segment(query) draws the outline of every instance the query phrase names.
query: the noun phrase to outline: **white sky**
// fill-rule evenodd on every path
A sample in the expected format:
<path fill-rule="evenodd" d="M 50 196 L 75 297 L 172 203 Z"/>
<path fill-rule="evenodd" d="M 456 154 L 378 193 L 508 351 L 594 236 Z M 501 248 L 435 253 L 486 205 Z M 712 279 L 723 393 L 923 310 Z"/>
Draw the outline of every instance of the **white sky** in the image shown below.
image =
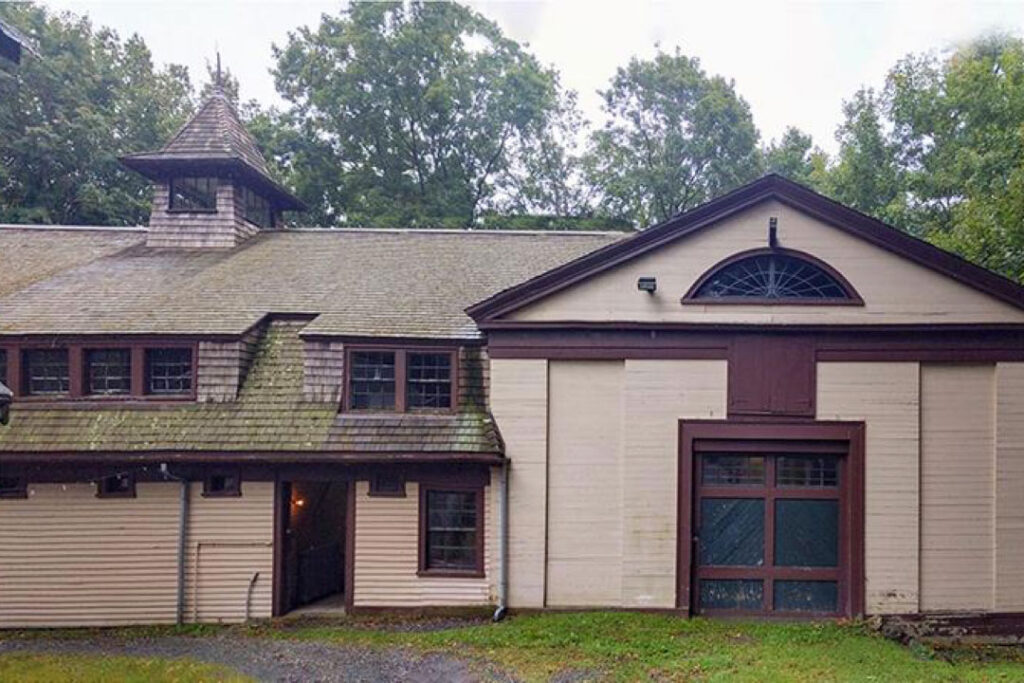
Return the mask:
<path fill-rule="evenodd" d="M 686 54 L 699 57 L 706 71 L 734 79 L 739 93 L 749 102 L 763 141 L 778 137 L 789 124 L 812 134 L 816 142 L 830 152 L 835 151 L 834 131 L 841 118 L 841 103 L 862 85 L 880 87 L 887 70 L 905 53 L 944 49 L 989 30 L 1024 34 L 1024 2 L 801 2 L 776 0 L 680 2 L 569 0 L 476 0 L 470 4 L 501 26 L 506 34 L 527 45 L 540 60 L 560 70 L 564 86 L 577 90 L 586 116 L 597 125 L 603 120 L 597 90 L 605 87 L 616 68 L 635 56 L 650 57 L 658 44 L 670 51 L 678 44 Z M 144 38 L 158 63 L 174 62 L 187 65 L 196 83 L 205 76 L 205 65 L 220 48 L 223 64 L 239 77 L 242 100 L 254 98 L 265 104 L 280 103 L 269 70 L 273 63 L 271 43 L 284 44 L 289 30 L 301 25 L 315 25 L 322 13 L 337 13 L 343 3 L 313 0 L 211 1 L 43 0 L 50 8 L 89 15 L 95 24 L 111 26 L 124 37 L 136 32 Z"/>

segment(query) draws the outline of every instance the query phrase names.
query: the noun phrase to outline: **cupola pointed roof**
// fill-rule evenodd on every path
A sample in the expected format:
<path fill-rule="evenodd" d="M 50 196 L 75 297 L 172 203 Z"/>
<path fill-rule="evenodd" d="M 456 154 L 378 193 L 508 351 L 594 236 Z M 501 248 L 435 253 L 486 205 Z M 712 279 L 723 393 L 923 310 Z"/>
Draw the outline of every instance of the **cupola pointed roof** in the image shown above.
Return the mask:
<path fill-rule="evenodd" d="M 157 180 L 185 173 L 192 174 L 207 173 L 220 176 L 225 175 L 239 178 L 267 197 L 274 205 L 283 210 L 302 210 L 306 206 L 271 178 L 266 161 L 255 142 L 240 120 L 237 113 L 219 86 L 202 104 L 198 110 L 160 150 L 121 157 L 122 163 L 145 176 Z"/>

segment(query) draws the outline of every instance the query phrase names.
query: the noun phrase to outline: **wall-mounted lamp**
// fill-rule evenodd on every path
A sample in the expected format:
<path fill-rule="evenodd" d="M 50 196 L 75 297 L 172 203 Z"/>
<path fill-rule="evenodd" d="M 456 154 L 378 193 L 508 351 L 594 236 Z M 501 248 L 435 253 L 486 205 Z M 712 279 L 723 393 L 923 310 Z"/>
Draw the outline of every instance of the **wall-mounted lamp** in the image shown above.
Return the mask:
<path fill-rule="evenodd" d="M 778 226 L 778 221 L 777 217 L 769 217 L 769 232 L 768 239 L 769 247 L 773 249 L 778 246 L 778 236 L 777 232 Z"/>
<path fill-rule="evenodd" d="M 640 277 L 637 282 L 637 286 L 638 290 L 646 292 L 652 295 L 656 292 L 657 286 L 657 282 L 655 277 Z"/>

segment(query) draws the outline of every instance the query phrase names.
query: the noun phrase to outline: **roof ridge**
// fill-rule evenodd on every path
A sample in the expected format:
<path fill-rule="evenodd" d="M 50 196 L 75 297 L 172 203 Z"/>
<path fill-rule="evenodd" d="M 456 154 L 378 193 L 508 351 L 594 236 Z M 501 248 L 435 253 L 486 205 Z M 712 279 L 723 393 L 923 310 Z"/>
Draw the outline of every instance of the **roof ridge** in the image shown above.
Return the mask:
<path fill-rule="evenodd" d="M 101 226 L 79 225 L 43 224 L 10 224 L 0 223 L 0 230 L 25 230 L 48 231 L 105 231 L 128 232 L 148 232 L 148 228 L 144 226 Z"/>
<path fill-rule="evenodd" d="M 443 228 L 390 228 L 304 226 L 273 231 L 267 231 L 266 234 L 287 233 L 349 233 L 372 234 L 436 234 L 483 235 L 539 235 L 578 236 L 582 237 L 591 236 L 609 236 L 626 237 L 634 233 L 611 230 L 549 230 L 537 229 L 533 230 L 519 229 L 465 229 Z"/>

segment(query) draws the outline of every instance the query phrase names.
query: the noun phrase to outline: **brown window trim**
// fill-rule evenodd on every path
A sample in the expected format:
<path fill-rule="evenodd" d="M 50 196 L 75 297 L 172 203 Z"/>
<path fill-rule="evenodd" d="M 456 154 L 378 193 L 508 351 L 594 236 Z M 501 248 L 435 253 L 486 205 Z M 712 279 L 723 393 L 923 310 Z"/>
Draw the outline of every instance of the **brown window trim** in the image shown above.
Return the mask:
<path fill-rule="evenodd" d="M 451 414 L 457 412 L 459 384 L 459 349 L 448 346 L 404 346 L 363 344 L 345 347 L 342 408 L 345 412 L 362 413 L 402 413 L 425 414 Z M 352 352 L 391 352 L 395 354 L 395 407 L 391 409 L 358 409 L 351 406 Z M 407 383 L 407 357 L 408 353 L 426 353 L 449 354 L 451 358 L 451 404 L 450 408 L 432 409 L 418 408 L 409 410 L 406 405 Z"/>
<path fill-rule="evenodd" d="M 164 340 L 157 337 L 148 337 L 143 339 L 105 338 L 94 339 L 84 338 L 55 342 L 51 339 L 36 341 L 30 339 L 7 343 L 0 343 L 0 347 L 7 352 L 7 377 L 0 380 L 11 389 L 17 401 L 27 403 L 86 403 L 100 405 L 131 402 L 162 403 L 194 402 L 197 398 L 198 372 L 198 340 Z M 158 348 L 186 348 L 191 350 L 192 370 L 192 386 L 190 392 L 179 394 L 150 394 L 145 392 L 145 350 Z M 61 394 L 28 394 L 24 375 L 23 352 L 36 349 L 66 349 L 68 353 L 69 377 L 69 392 Z M 131 352 L 131 390 L 126 394 L 105 395 L 88 393 L 86 351 L 99 350 L 126 350 Z"/>
<path fill-rule="evenodd" d="M 26 476 L 16 476 L 11 478 L 16 480 L 16 486 L 6 489 L 0 489 L 0 500 L 28 499 L 27 482 Z"/>
<path fill-rule="evenodd" d="M 134 474 L 116 474 L 100 477 L 96 483 L 96 497 L 105 499 L 110 498 L 136 498 L 136 478 Z M 107 481 L 119 477 L 127 478 L 130 487 L 125 491 L 112 491 L 107 488 Z"/>
<path fill-rule="evenodd" d="M 778 247 L 765 247 L 743 251 L 732 255 L 720 261 L 709 268 L 699 277 L 681 299 L 682 305 L 707 305 L 712 306 L 725 305 L 810 306 L 865 306 L 864 301 L 852 285 L 840 272 L 830 265 L 806 252 Z M 775 254 L 789 257 L 806 262 L 821 269 L 835 280 L 845 293 L 844 298 L 809 298 L 805 299 L 789 298 L 776 299 L 763 297 L 746 297 L 738 296 L 697 298 L 696 294 L 708 280 L 721 270 L 736 262 L 752 257 Z"/>
<path fill-rule="evenodd" d="M 222 471 L 215 471 L 208 473 L 204 476 L 202 494 L 203 498 L 242 497 L 242 479 L 240 470 Z M 213 479 L 216 477 L 233 477 L 236 484 L 232 487 L 225 488 L 218 490 L 213 490 Z"/>
<path fill-rule="evenodd" d="M 407 496 L 406 489 L 406 481 L 404 475 L 397 473 L 378 473 L 371 476 L 369 487 L 368 496 L 372 497 L 399 498 L 404 498 Z M 383 484 L 389 479 L 399 485 L 395 488 L 390 488 Z"/>
<path fill-rule="evenodd" d="M 474 578 L 485 578 L 485 529 L 484 518 L 486 511 L 484 500 L 484 487 L 457 483 L 449 484 L 438 482 L 425 483 L 420 481 L 419 488 L 418 515 L 419 519 L 418 557 L 419 559 L 417 575 L 423 577 Z M 475 492 L 477 509 L 476 532 L 476 568 L 462 570 L 442 569 L 430 569 L 427 565 L 427 530 L 428 526 L 427 505 L 427 495 L 429 491 L 444 491 Z"/>

